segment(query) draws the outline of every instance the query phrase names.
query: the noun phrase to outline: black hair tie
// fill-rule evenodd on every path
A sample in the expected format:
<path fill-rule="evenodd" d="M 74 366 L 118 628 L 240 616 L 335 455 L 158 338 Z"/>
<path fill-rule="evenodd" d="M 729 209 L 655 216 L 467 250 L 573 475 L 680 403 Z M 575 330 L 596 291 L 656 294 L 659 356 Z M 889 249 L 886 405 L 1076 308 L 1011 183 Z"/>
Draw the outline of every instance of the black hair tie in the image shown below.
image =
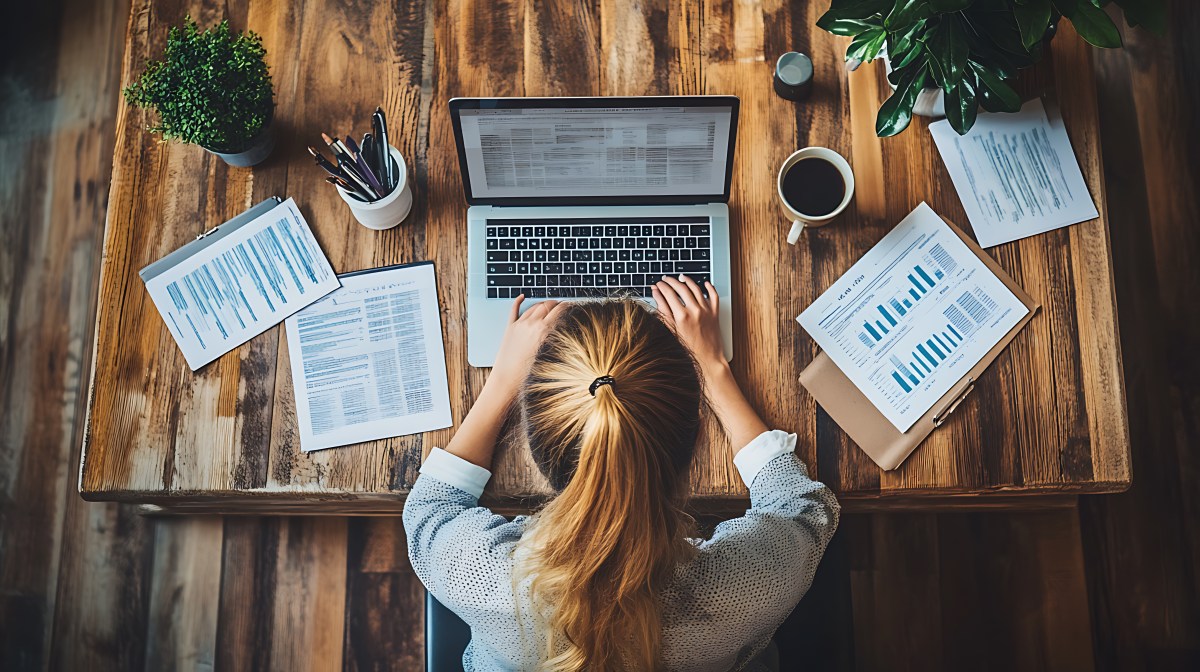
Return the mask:
<path fill-rule="evenodd" d="M 605 385 L 615 386 L 615 381 L 613 377 L 608 375 L 597 377 L 590 385 L 589 390 L 591 396 L 595 396 L 598 388 Z"/>

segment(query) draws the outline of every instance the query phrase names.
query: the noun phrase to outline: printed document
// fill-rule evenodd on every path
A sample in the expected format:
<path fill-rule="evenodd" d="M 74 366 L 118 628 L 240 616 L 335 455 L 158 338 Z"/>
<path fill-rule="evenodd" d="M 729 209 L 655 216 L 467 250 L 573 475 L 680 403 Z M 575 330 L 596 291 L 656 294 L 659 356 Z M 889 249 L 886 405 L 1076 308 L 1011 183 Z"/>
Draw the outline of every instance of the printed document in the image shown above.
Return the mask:
<path fill-rule="evenodd" d="M 310 451 L 449 427 L 452 422 L 434 269 L 432 262 L 364 271 L 341 276 L 342 288 L 285 321 L 302 450 Z"/>
<path fill-rule="evenodd" d="M 976 123 L 965 136 L 959 136 L 945 120 L 930 124 L 930 130 L 962 202 L 980 246 L 989 247 L 1095 218 L 1099 216 L 1077 162 L 1060 115 L 1054 110 L 1048 115 L 1040 99 L 1027 101 L 1017 114 L 979 113 Z"/>
<path fill-rule="evenodd" d="M 196 370 L 280 322 L 293 313 L 325 296 L 339 286 L 338 280 L 293 199 L 288 199 L 170 269 L 146 281 L 147 289 L 192 370 Z"/>
<path fill-rule="evenodd" d="M 925 202 L 921 204 L 796 319 L 837 365 L 899 431 L 906 432 L 1028 313 L 1028 309 Z"/>

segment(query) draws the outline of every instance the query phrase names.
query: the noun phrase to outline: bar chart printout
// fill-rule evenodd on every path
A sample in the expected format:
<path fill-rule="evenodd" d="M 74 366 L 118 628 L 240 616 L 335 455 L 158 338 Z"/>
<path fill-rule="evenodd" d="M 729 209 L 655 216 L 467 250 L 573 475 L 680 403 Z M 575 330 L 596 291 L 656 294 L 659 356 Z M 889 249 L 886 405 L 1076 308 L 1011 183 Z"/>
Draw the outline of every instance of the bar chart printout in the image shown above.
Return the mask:
<path fill-rule="evenodd" d="M 196 370 L 275 325 L 339 287 L 340 283 L 293 199 L 288 199 L 166 271 L 146 281 L 147 289 L 192 370 Z"/>
<path fill-rule="evenodd" d="M 796 319 L 855 385 L 901 433 L 908 430 L 1028 313 L 1028 309 L 927 204 L 923 202 Z"/>

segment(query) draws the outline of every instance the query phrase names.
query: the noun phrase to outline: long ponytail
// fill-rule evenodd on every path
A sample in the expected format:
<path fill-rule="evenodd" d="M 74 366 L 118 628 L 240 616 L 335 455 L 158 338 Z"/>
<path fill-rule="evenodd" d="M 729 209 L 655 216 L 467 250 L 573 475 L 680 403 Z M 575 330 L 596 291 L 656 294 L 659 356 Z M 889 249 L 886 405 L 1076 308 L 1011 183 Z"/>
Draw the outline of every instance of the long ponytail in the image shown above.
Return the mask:
<path fill-rule="evenodd" d="M 519 574 L 531 577 L 532 602 L 544 621 L 547 645 L 543 670 L 655 669 L 659 667 L 661 650 L 661 594 L 676 569 L 694 550 L 686 538 L 693 522 L 682 509 L 688 472 L 699 423 L 700 385 L 692 358 L 671 331 L 639 304 L 628 300 L 578 305 L 565 313 L 537 356 L 521 397 L 523 416 L 535 460 L 560 494 L 535 516 L 524 539 Z M 591 385 L 602 376 L 611 376 L 613 384 Z"/>

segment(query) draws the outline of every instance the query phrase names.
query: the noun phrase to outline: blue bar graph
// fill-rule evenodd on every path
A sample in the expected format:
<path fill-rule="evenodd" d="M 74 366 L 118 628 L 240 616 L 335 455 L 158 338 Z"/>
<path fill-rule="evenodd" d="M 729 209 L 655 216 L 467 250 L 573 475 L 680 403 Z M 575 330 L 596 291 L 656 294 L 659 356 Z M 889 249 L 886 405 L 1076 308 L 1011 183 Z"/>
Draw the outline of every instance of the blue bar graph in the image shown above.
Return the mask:
<path fill-rule="evenodd" d="M 885 335 L 889 333 L 889 331 L 882 323 L 877 320 L 875 324 L 878 329 Z"/>
<path fill-rule="evenodd" d="M 935 270 L 935 278 L 939 280 L 943 278 L 944 277 L 944 273 L 940 270 Z"/>
<path fill-rule="evenodd" d="M 920 283 L 916 279 L 912 274 L 908 274 L 907 277 L 914 286 L 915 288 L 919 290 L 922 295 L 927 293 L 927 289 Z"/>
<path fill-rule="evenodd" d="M 946 354 L 939 350 L 937 346 L 933 344 L 933 340 L 932 338 L 924 343 L 929 346 L 929 349 L 933 350 L 933 354 L 937 355 L 939 359 L 946 359 Z"/>
<path fill-rule="evenodd" d="M 932 355 L 930 355 L 924 344 L 917 344 L 917 351 L 923 356 L 935 367 L 938 365 L 938 360 L 935 360 Z"/>
<path fill-rule="evenodd" d="M 948 324 L 947 326 L 951 334 L 961 341 L 962 337 L 956 329 L 952 325 Z"/>
<path fill-rule="evenodd" d="M 903 301 L 903 305 L 907 308 L 911 308 L 912 304 L 911 303 L 908 299 L 904 299 Z"/>
<path fill-rule="evenodd" d="M 920 265 L 915 266 L 915 270 L 920 277 L 924 280 L 927 285 L 931 288 L 935 285 L 934 281 L 925 271 Z"/>
<path fill-rule="evenodd" d="M 941 347 L 947 352 L 951 351 L 951 347 L 946 344 L 939 335 L 935 334 L 934 338 Z"/>
<path fill-rule="evenodd" d="M 900 316 L 905 316 L 906 312 L 905 308 L 895 299 L 890 299 L 889 303 L 892 307 L 892 308 L 898 312 Z"/>
<path fill-rule="evenodd" d="M 912 387 L 902 378 L 898 372 L 893 372 L 892 376 L 904 391 L 904 392 L 908 393 L 912 392 Z"/>
<path fill-rule="evenodd" d="M 914 300 L 918 300 L 920 299 L 920 295 L 914 290 L 909 288 L 909 292 L 912 296 Z"/>
<path fill-rule="evenodd" d="M 888 322 L 891 326 L 895 327 L 897 324 L 897 322 L 884 307 L 881 305 L 876 307 L 878 310 Z"/>
<path fill-rule="evenodd" d="M 877 342 L 881 340 L 881 336 L 874 328 L 870 323 L 864 323 L 864 327 L 873 339 Z"/>

